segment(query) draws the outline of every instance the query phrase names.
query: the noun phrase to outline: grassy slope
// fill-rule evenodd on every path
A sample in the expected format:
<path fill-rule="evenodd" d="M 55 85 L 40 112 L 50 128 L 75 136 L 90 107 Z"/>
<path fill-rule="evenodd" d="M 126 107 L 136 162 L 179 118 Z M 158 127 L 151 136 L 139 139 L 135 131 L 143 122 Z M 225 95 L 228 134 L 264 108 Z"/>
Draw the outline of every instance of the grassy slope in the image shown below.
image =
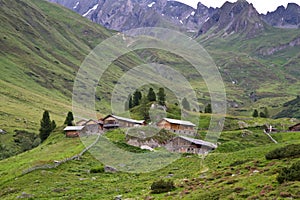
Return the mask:
<path fill-rule="evenodd" d="M 1 101 L 0 124 L 1 128 L 10 131 L 17 128 L 23 128 L 35 131 L 38 126 L 40 117 L 44 109 L 49 109 L 52 117 L 60 124 L 66 112 L 71 109 L 70 104 L 71 94 L 73 82 L 76 72 L 84 58 L 91 49 L 104 39 L 110 36 L 110 32 L 100 26 L 94 25 L 86 19 L 68 10 L 47 2 L 34 0 L 14 1 L 5 0 L 0 2 L 0 19 L 2 23 L 0 29 L 1 38 L 0 39 L 0 65 L 1 69 L 0 78 L 0 89 Z M 23 121 L 27 121 L 26 125 Z"/>
<path fill-rule="evenodd" d="M 36 198 L 47 198 L 76 199 L 80 198 L 89 199 L 112 199 L 113 197 L 121 194 L 125 198 L 135 198 L 142 199 L 149 195 L 157 199 L 205 199 L 220 198 L 224 199 L 259 198 L 272 198 L 279 197 L 282 192 L 288 193 L 289 196 L 299 197 L 299 190 L 300 186 L 299 182 L 292 182 L 279 185 L 276 180 L 276 175 L 281 167 L 289 165 L 297 159 L 289 159 L 268 161 L 264 159 L 264 154 L 277 147 L 292 143 L 300 143 L 300 133 L 279 133 L 275 137 L 280 143 L 276 145 L 269 142 L 267 138 L 259 137 L 250 141 L 254 147 L 229 153 L 217 152 L 209 154 L 202 165 L 199 157 L 193 156 L 183 157 L 161 170 L 142 174 L 134 174 L 119 172 L 115 174 L 104 173 L 92 174 L 88 172 L 90 169 L 102 166 L 102 164 L 87 152 L 79 161 L 71 161 L 58 167 L 59 168 L 48 170 L 38 170 L 26 175 L 21 175 L 22 171 L 30 167 L 63 159 L 79 153 L 83 148 L 79 139 L 66 139 L 63 134 L 57 132 L 51 136 L 47 142 L 41 146 L 30 151 L 8 159 L 0 161 L 0 166 L 1 180 L 0 184 L 1 190 L 0 195 L 1 199 L 14 199 L 19 196 L 24 192 L 32 195 Z M 174 181 L 177 189 L 168 194 L 162 194 L 158 195 L 150 194 L 150 187 L 152 182 L 161 178 L 167 179 L 168 174 L 174 174 L 170 179 Z M 224 139 L 233 136 L 237 138 L 236 133 L 227 132 L 223 134 Z M 247 136 L 243 138 L 239 136 L 240 143 L 248 143 Z M 124 138 L 120 136 L 113 135 L 113 138 Z M 254 172 L 256 170 L 260 171 L 258 173 Z M 233 165 L 238 162 L 241 163 Z"/>
<path fill-rule="evenodd" d="M 246 39 L 243 36 L 234 34 L 230 36 L 224 37 L 217 35 L 207 39 L 210 33 L 199 38 L 199 42 L 205 47 L 214 59 L 222 74 L 224 79 L 227 83 L 226 87 L 229 100 L 238 102 L 244 108 L 254 107 L 258 108 L 262 106 L 275 107 L 274 112 L 278 112 L 284 102 L 294 98 L 299 92 L 299 82 L 296 77 L 299 72 L 298 66 L 299 64 L 299 46 L 289 47 L 283 50 L 274 53 L 273 55 L 267 56 L 262 55 L 260 52 L 272 47 L 279 47 L 280 45 L 287 44 L 299 36 L 300 30 L 282 29 L 267 27 L 265 32 L 257 37 L 250 39 Z M 250 103 L 249 94 L 254 91 L 260 100 L 254 104 Z M 233 80 L 238 84 L 231 84 Z"/>

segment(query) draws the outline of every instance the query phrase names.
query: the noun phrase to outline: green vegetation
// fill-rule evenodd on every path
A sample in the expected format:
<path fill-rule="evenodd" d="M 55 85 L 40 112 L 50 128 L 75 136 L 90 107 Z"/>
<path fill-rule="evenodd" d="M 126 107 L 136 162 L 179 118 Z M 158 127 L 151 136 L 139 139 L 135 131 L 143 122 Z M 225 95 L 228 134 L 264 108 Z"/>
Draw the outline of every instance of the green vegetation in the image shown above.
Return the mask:
<path fill-rule="evenodd" d="M 184 109 L 190 111 L 191 110 L 190 105 L 187 99 L 184 97 L 182 101 L 182 105 Z"/>
<path fill-rule="evenodd" d="M 286 181 L 300 181 L 300 161 L 293 163 L 291 167 L 288 168 L 284 167 L 279 173 L 277 177 L 278 182 L 281 183 L 285 182 Z"/>
<path fill-rule="evenodd" d="M 151 193 L 156 194 L 158 194 L 172 191 L 175 188 L 174 183 L 174 182 L 170 180 L 166 181 L 164 180 L 161 180 L 153 182 L 151 186 L 151 191 L 152 189 Z"/>
<path fill-rule="evenodd" d="M 49 113 L 48 111 L 44 111 L 43 116 L 41 120 L 39 132 L 39 137 L 40 135 L 41 142 L 43 142 L 48 138 L 50 134 L 56 127 L 55 121 L 53 119 L 51 122 L 50 118 Z"/>
<path fill-rule="evenodd" d="M 1 177 L 0 184 L 1 190 L 0 195 L 1 199 L 15 199 L 23 193 L 31 194 L 34 198 L 87 199 L 112 199 L 120 194 L 124 198 L 136 198 L 143 199 L 147 198 L 162 199 L 208 199 L 212 198 L 227 199 L 254 199 L 290 198 L 299 198 L 300 185 L 298 181 L 289 181 L 288 183 L 278 184 L 277 177 L 281 169 L 299 161 L 299 158 L 287 158 L 283 160 L 265 160 L 265 154 L 277 148 L 300 141 L 299 133 L 292 136 L 294 140 L 290 140 L 289 133 L 277 133 L 279 144 L 269 143 L 260 144 L 258 139 L 252 141 L 255 146 L 229 153 L 213 152 L 203 159 L 195 155 L 184 156 L 167 166 L 157 171 L 138 174 L 121 172 L 111 173 L 103 173 L 103 165 L 87 152 L 78 160 L 72 160 L 54 169 L 34 171 L 28 174 L 22 175 L 22 171 L 32 167 L 51 163 L 55 160 L 62 160 L 77 154 L 84 148 L 80 139 L 69 139 L 59 132 L 55 132 L 40 146 L 25 153 L 0 161 L 0 172 Z M 175 188 L 168 193 L 152 194 L 151 185 L 159 180 L 173 181 Z M 120 129 L 106 133 L 106 137 L 113 141 L 124 141 L 125 136 Z M 228 137 L 229 133 L 221 135 L 224 144 L 224 137 Z M 31 185 L 39 186 L 39 191 Z M 239 141 L 243 141 L 242 136 Z"/>
<path fill-rule="evenodd" d="M 159 90 L 157 94 L 158 101 L 159 105 L 165 106 L 163 105 L 167 104 L 165 102 L 166 100 L 166 96 L 164 88 L 159 88 Z"/>
<path fill-rule="evenodd" d="M 270 160 L 273 159 L 280 159 L 292 157 L 299 157 L 300 155 L 300 144 L 293 144 L 280 148 L 278 148 L 272 151 L 267 154 L 266 155 L 266 159 Z"/>
<path fill-rule="evenodd" d="M 147 96 L 149 102 L 151 102 L 156 101 L 156 95 L 153 89 L 154 88 L 149 88 L 149 90 Z"/>
<path fill-rule="evenodd" d="M 257 116 L 258 118 L 258 112 L 256 108 L 253 112 L 252 116 L 256 118 Z"/>
<path fill-rule="evenodd" d="M 68 126 L 70 126 L 74 125 L 74 120 L 73 113 L 70 111 L 69 111 L 65 120 L 64 124 Z"/>

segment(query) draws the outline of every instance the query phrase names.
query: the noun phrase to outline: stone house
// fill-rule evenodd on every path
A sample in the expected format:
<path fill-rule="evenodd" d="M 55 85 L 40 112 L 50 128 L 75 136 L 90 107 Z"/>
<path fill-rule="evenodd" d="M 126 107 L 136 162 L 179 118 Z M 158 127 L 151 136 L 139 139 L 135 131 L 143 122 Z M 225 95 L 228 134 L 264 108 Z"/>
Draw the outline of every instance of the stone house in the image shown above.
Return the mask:
<path fill-rule="evenodd" d="M 164 118 L 157 123 L 158 128 L 165 129 L 177 134 L 184 135 L 194 136 L 196 134 L 196 130 L 195 129 L 196 125 L 191 122 L 187 121 L 180 120 L 167 118 Z"/>
<path fill-rule="evenodd" d="M 289 131 L 296 132 L 300 132 L 300 123 L 297 124 L 293 126 L 289 127 Z"/>
<path fill-rule="evenodd" d="M 214 144 L 206 141 L 201 140 L 188 137 L 181 136 L 177 136 L 169 141 L 165 146 L 166 149 L 171 152 L 184 153 L 203 154 L 208 153 L 208 152 L 217 148 L 217 145 Z"/>

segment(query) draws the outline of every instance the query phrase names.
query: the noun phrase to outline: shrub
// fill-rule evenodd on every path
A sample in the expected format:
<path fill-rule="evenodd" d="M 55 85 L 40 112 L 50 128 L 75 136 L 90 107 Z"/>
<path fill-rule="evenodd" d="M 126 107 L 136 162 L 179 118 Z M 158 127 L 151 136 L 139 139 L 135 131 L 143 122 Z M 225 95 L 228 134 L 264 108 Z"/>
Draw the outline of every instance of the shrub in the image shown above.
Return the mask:
<path fill-rule="evenodd" d="M 295 162 L 290 168 L 286 168 L 286 167 L 282 169 L 281 170 L 278 175 L 277 177 L 277 181 L 280 183 L 282 183 L 286 181 L 300 181 L 300 161 Z"/>
<path fill-rule="evenodd" d="M 158 194 L 168 192 L 174 189 L 175 188 L 174 183 L 173 181 L 169 180 L 170 181 L 158 180 L 160 181 L 156 181 L 152 183 L 151 188 L 152 192 L 150 193 Z"/>
<path fill-rule="evenodd" d="M 279 148 L 278 148 L 266 154 L 265 156 L 267 160 L 276 159 L 286 158 L 291 157 L 300 156 L 300 144 L 294 144 Z"/>
<path fill-rule="evenodd" d="M 90 173 L 101 173 L 105 172 L 105 171 L 103 166 L 97 166 L 99 167 L 94 167 L 90 169 Z"/>

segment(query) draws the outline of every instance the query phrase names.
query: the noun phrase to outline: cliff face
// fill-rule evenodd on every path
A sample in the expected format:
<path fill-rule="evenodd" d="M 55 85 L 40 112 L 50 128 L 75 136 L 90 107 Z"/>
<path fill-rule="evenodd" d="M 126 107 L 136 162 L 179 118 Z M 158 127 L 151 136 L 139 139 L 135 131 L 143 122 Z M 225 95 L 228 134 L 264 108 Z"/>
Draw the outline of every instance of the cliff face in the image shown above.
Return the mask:
<path fill-rule="evenodd" d="M 267 23 L 272 26 L 280 27 L 285 28 L 299 28 L 300 24 L 300 6 L 294 3 L 289 3 L 286 9 L 284 6 L 277 7 L 279 8 L 273 12 L 269 12 L 265 15 L 262 15 L 262 19 Z"/>
<path fill-rule="evenodd" d="M 224 36 L 236 33 L 240 33 L 245 35 L 248 38 L 254 37 L 260 33 L 265 29 L 265 23 L 261 19 L 258 13 L 255 9 L 252 4 L 250 4 L 246 1 L 240 1 L 233 3 L 227 2 L 219 9 L 217 11 L 212 17 L 205 22 L 199 31 L 198 35 L 204 34 L 210 31 L 214 34 L 221 32 Z"/>

